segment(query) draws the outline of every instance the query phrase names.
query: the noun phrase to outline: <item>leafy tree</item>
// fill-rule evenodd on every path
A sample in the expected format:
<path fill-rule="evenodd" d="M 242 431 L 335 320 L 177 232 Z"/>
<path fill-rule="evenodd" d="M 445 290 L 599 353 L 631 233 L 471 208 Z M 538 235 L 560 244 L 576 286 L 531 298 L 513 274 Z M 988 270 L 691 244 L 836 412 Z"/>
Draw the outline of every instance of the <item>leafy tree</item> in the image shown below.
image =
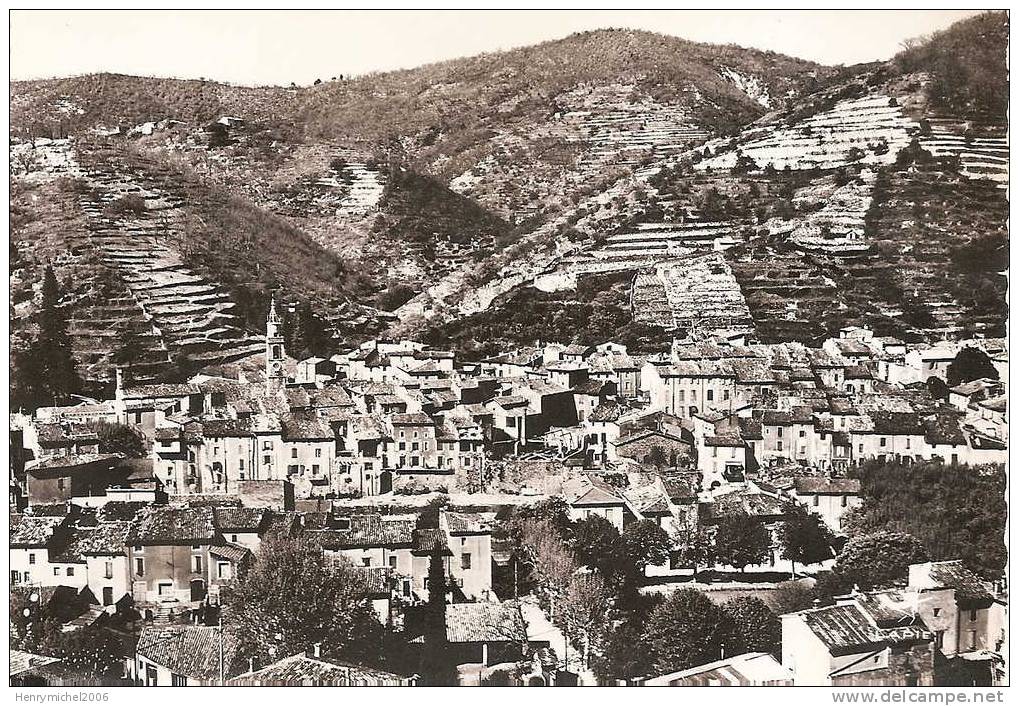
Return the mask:
<path fill-rule="evenodd" d="M 429 685 L 455 685 L 455 675 L 452 670 L 446 628 L 446 614 L 447 596 L 450 590 L 444 567 L 444 558 L 439 550 L 429 555 L 428 578 L 428 600 L 425 610 L 425 652 L 422 664 L 423 675 Z"/>
<path fill-rule="evenodd" d="M 319 643 L 325 655 L 348 659 L 375 658 L 381 651 L 383 629 L 373 609 L 363 581 L 350 564 L 329 561 L 320 546 L 305 536 L 294 538 L 269 536 L 262 541 L 254 564 L 238 581 L 226 598 L 229 622 L 237 642 L 239 659 L 254 658 L 264 664 L 275 658 L 304 651 Z"/>
<path fill-rule="evenodd" d="M 635 621 L 627 621 L 610 631 L 600 653 L 596 655 L 592 662 L 592 669 L 598 678 L 604 681 L 612 679 L 625 679 L 650 675 L 653 670 L 651 651 L 642 623 Z"/>
<path fill-rule="evenodd" d="M 745 514 L 734 514 L 723 517 L 717 526 L 714 538 L 714 558 L 717 563 L 730 565 L 741 571 L 749 564 L 761 564 L 769 558 L 771 549 L 771 536 L 769 530 L 759 521 Z"/>
<path fill-rule="evenodd" d="M 901 532 L 879 531 L 874 533 L 851 538 L 838 556 L 836 567 L 837 572 L 864 590 L 892 585 L 906 578 L 910 564 L 920 563 L 928 560 L 928 553 L 921 543 L 910 535 Z"/>
<path fill-rule="evenodd" d="M 675 592 L 652 612 L 646 627 L 647 642 L 650 649 L 654 670 L 660 674 L 677 671 L 720 659 L 723 654 L 731 654 L 736 642 L 731 617 L 702 593 L 694 589 L 684 588 Z"/>
<path fill-rule="evenodd" d="M 648 565 L 660 565 L 668 561 L 672 545 L 672 541 L 668 533 L 652 520 L 646 519 L 630 524 L 624 528 L 622 537 L 629 559 L 641 575 Z"/>
<path fill-rule="evenodd" d="M 125 425 L 106 422 L 100 422 L 95 426 L 99 440 L 99 453 L 118 453 L 130 458 L 142 458 L 146 456 L 146 449 L 143 437 L 134 429 Z"/>
<path fill-rule="evenodd" d="M 775 606 L 775 610 L 778 615 L 799 611 L 811 607 L 814 598 L 813 591 L 803 580 L 791 580 L 777 584 L 772 594 L 772 599 Z"/>
<path fill-rule="evenodd" d="M 781 622 L 771 608 L 762 600 L 753 596 L 740 596 L 729 601 L 723 606 L 733 623 L 736 647 L 739 652 L 764 652 L 777 654 L 781 646 Z"/>
<path fill-rule="evenodd" d="M 1004 466 L 953 466 L 950 472 L 939 462 L 905 463 L 866 461 L 855 472 L 861 482 L 862 505 L 844 516 L 843 525 L 850 537 L 884 530 L 904 532 L 918 538 L 934 561 L 962 559 L 969 568 L 987 580 L 1000 579 L 1007 557 L 1004 540 L 1008 509 L 1006 501 L 1006 477 Z"/>
<path fill-rule="evenodd" d="M 965 347 L 958 353 L 953 361 L 948 365 L 947 378 L 949 387 L 953 387 L 962 383 L 984 378 L 997 380 L 1000 376 L 987 354 L 977 348 Z"/>
<path fill-rule="evenodd" d="M 813 590 L 813 597 L 820 605 L 829 605 L 833 603 L 835 597 L 847 595 L 853 590 L 854 584 L 852 580 L 839 571 L 821 571 L 814 576 L 815 582 Z"/>
<path fill-rule="evenodd" d="M 618 585 L 631 577 L 634 570 L 633 564 L 629 561 L 628 548 L 621 535 L 609 521 L 602 517 L 593 515 L 574 524 L 572 545 L 577 557 L 580 562 L 597 570 L 605 579 Z"/>
<path fill-rule="evenodd" d="M 783 523 L 780 534 L 780 539 L 783 550 L 782 557 L 793 562 L 793 572 L 795 576 L 795 563 L 813 564 L 832 558 L 831 545 L 833 539 L 830 531 L 819 516 L 809 512 L 801 505 L 797 505 Z"/>

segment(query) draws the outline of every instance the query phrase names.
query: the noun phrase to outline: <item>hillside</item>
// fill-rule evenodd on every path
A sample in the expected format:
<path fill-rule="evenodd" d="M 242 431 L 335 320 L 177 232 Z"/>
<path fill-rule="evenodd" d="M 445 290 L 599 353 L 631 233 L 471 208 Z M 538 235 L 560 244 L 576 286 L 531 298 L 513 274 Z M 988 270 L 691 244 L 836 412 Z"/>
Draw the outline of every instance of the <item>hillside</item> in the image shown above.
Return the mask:
<path fill-rule="evenodd" d="M 692 325 L 708 331 L 744 325 L 732 312 L 748 306 L 754 333 L 764 341 L 797 340 L 813 344 L 846 325 L 871 325 L 882 334 L 916 340 L 979 333 L 1001 336 L 1005 325 L 1004 231 L 1008 177 L 1006 123 L 970 101 L 945 103 L 939 88 L 952 66 L 983 66 L 993 73 L 982 78 L 985 85 L 1006 86 L 1004 33 L 973 29 L 1002 27 L 1002 14 L 971 19 L 909 49 L 928 63 L 903 64 L 901 58 L 847 69 L 814 93 L 760 119 L 732 136 L 716 137 L 682 153 L 649 162 L 586 199 L 569 212 L 522 237 L 531 247 L 515 261 L 496 260 L 482 281 L 448 282 L 429 291 L 435 301 L 402 312 L 408 321 L 428 310 L 447 320 L 462 318 L 499 336 L 499 321 L 513 327 L 498 308 L 505 298 L 544 300 L 551 288 L 565 301 L 593 278 L 616 272 L 635 275 L 631 296 L 633 318 L 684 335 Z M 724 251 L 724 259 L 705 263 L 697 258 L 710 251 Z M 948 45 L 957 53 L 948 69 L 940 58 Z M 564 329 L 564 341 L 578 336 L 578 330 Z"/>
<path fill-rule="evenodd" d="M 1001 331 L 1005 309 L 993 305 L 1005 287 L 995 268 L 1007 236 L 999 227 L 1007 182 L 1007 125 L 1001 114 L 1006 18 L 992 12 L 915 43 L 891 61 L 845 68 L 823 67 L 769 52 L 699 44 L 645 32 L 603 29 L 531 47 L 301 88 L 242 88 L 209 82 L 102 75 L 11 84 L 15 235 L 23 256 L 12 283 L 18 313 L 15 336 L 31 335 L 34 272 L 51 260 L 74 291 L 68 303 L 82 365 L 103 380 L 121 331 L 131 330 L 151 353 L 152 376 L 179 361 L 220 363 L 253 352 L 269 290 L 313 308 L 343 342 L 354 342 L 381 332 L 447 341 L 480 356 L 490 341 L 506 346 L 548 337 L 586 341 L 591 326 L 649 351 L 661 347 L 672 334 L 743 329 L 765 340 L 815 341 L 847 324 L 871 324 L 883 334 L 914 338 Z M 167 297 L 150 302 L 152 270 Z"/>

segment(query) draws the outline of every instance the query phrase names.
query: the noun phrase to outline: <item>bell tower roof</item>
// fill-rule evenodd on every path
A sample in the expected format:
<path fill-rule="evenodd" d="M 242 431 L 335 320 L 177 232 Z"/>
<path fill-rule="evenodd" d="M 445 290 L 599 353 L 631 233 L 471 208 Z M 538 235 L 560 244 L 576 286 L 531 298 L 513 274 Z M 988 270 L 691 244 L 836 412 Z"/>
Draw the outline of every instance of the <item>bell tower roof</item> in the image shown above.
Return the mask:
<path fill-rule="evenodd" d="M 278 324 L 282 322 L 281 321 L 276 308 L 275 299 L 274 293 L 271 297 L 270 308 L 267 319 L 268 323 Z"/>

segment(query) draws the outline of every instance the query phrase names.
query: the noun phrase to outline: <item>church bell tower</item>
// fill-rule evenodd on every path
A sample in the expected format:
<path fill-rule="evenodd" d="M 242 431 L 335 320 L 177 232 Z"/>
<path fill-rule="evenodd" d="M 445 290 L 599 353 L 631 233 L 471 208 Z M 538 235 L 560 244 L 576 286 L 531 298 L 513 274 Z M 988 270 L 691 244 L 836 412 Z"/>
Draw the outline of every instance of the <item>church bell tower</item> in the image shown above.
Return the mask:
<path fill-rule="evenodd" d="M 265 351 L 266 365 L 265 372 L 269 388 L 279 388 L 285 383 L 285 362 L 284 339 L 281 332 L 282 321 L 277 312 L 274 295 L 273 294 L 266 323 L 266 330 Z"/>

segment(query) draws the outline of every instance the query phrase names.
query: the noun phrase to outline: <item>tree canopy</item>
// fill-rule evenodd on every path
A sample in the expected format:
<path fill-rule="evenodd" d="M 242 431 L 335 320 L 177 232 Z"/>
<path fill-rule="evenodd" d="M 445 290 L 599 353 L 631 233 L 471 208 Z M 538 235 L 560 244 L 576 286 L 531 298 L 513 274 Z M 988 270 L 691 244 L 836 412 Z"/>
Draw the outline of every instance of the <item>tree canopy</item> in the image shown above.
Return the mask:
<path fill-rule="evenodd" d="M 652 612 L 646 627 L 647 642 L 656 674 L 663 674 L 681 670 L 720 659 L 724 653 L 731 653 L 731 646 L 735 644 L 734 627 L 732 619 L 727 612 L 715 604 L 701 592 L 694 589 L 684 588 L 675 592 Z"/>
<path fill-rule="evenodd" d="M 749 564 L 761 564 L 769 558 L 771 549 L 771 535 L 767 527 L 756 519 L 741 513 L 723 517 L 717 526 L 714 538 L 714 559 L 719 563 L 726 564 L 742 570 Z"/>
<path fill-rule="evenodd" d="M 947 372 L 948 386 L 953 387 L 962 383 L 983 378 L 987 378 L 995 380 L 999 379 L 999 374 L 987 354 L 977 348 L 965 347 L 960 350 L 953 361 L 949 364 Z"/>
<path fill-rule="evenodd" d="M 890 531 L 879 531 L 871 534 L 862 535 L 851 538 L 838 556 L 835 571 L 864 590 L 894 585 L 907 577 L 910 564 L 921 563 L 929 559 L 927 551 L 917 539 L 905 533 Z"/>
<path fill-rule="evenodd" d="M 270 536 L 263 539 L 253 566 L 242 576 L 228 596 L 229 625 L 238 643 L 238 656 L 243 659 L 254 658 L 263 663 L 306 650 L 320 643 L 323 654 L 346 659 L 377 658 L 381 651 L 383 629 L 370 603 L 364 582 L 350 564 L 329 561 L 319 545 L 305 537 L 291 538 Z"/>

